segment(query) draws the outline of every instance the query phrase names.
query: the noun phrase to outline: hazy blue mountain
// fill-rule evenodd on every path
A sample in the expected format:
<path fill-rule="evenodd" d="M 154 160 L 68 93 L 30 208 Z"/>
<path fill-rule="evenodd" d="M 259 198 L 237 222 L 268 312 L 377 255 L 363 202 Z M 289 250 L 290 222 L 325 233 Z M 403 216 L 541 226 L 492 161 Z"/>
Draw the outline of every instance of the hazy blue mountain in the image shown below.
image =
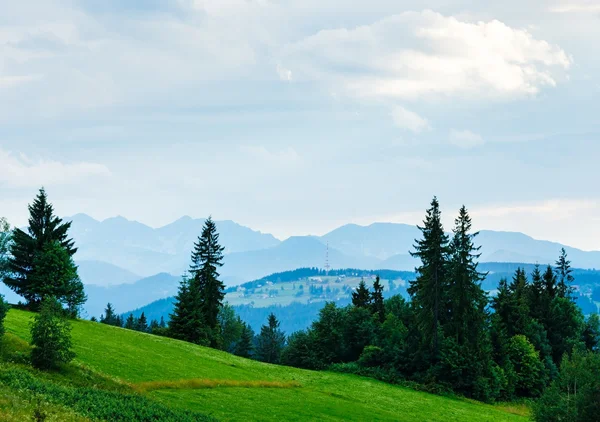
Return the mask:
<path fill-rule="evenodd" d="M 72 222 L 72 228 L 70 233 L 75 240 L 79 250 L 75 258 L 80 261 L 100 261 L 120 267 L 136 274 L 147 276 L 161 272 L 180 274 L 187 268 L 191 250 L 201 231 L 205 219 L 195 219 L 184 217 L 166 226 L 155 229 L 138 222 L 119 217 L 110 218 L 100 222 L 84 214 L 78 214 L 64 219 Z M 269 248 L 277 245 L 281 242 L 271 235 L 252 230 L 231 221 L 216 221 L 225 254 Z M 111 278 L 109 273 L 98 276 L 102 279 Z"/>
<path fill-rule="evenodd" d="M 142 277 L 127 270 L 105 262 L 99 261 L 78 261 L 76 263 L 78 267 L 78 273 L 81 279 L 84 284 L 91 284 L 104 286 L 124 284 L 132 283 L 142 278 Z"/>
<path fill-rule="evenodd" d="M 181 278 L 165 273 L 161 273 L 151 277 L 145 278 L 130 284 L 123 284 L 115 286 L 108 286 L 86 285 L 84 289 L 89 299 L 84 306 L 84 309 L 90 317 L 93 316 L 99 317 L 108 302 L 112 303 L 117 312 L 124 312 L 128 310 L 140 307 L 159 299 L 174 296 L 177 292 L 179 284 Z"/>
<path fill-rule="evenodd" d="M 250 280 L 262 277 L 272 273 L 298 268 L 309 267 L 318 267 L 322 268 L 325 264 L 325 259 L 327 247 L 320 239 L 310 236 L 299 236 L 290 238 L 269 249 L 228 254 L 225 258 L 222 274 Z M 379 267 L 380 259 L 364 256 L 349 256 L 329 246 L 329 261 L 331 266 L 335 268 L 349 268 L 372 269 Z"/>
<path fill-rule="evenodd" d="M 328 242 L 330 246 L 348 255 L 357 256 L 367 256 L 385 260 L 395 255 L 403 254 L 407 254 L 414 244 L 414 240 L 420 236 L 420 232 L 417 227 L 405 224 L 385 223 L 374 223 L 368 226 L 361 226 L 354 224 L 348 224 L 334 230 L 321 237 L 321 239 L 324 243 Z"/>

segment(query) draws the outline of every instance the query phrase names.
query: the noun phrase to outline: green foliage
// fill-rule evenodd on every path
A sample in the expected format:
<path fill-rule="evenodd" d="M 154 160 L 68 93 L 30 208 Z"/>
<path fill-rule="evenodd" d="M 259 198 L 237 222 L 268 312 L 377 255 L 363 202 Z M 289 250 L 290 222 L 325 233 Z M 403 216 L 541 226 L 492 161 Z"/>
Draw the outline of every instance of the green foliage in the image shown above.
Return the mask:
<path fill-rule="evenodd" d="M 111 303 L 108 303 L 106 307 L 103 315 L 101 316 L 100 321 L 101 323 L 114 326 L 121 326 L 121 321 L 119 316 L 115 311 Z"/>
<path fill-rule="evenodd" d="M 558 279 L 557 288 L 557 293 L 559 297 L 564 298 L 568 298 L 572 296 L 573 290 L 572 285 L 574 278 L 572 274 L 571 263 L 567 258 L 567 254 L 564 248 L 562 248 L 560 254 L 559 258 L 556 263 L 556 274 Z"/>
<path fill-rule="evenodd" d="M 169 421 L 173 422 L 186 421 L 207 421 L 213 419 L 204 415 L 190 411 L 172 409 L 136 394 L 128 394 L 87 387 L 69 387 L 36 377 L 32 374 L 20 368 L 0 368 L 0 379 L 1 383 L 22 395 L 38 400 L 42 399 L 44 402 L 72 409 L 77 414 L 90 419 L 99 420 L 128 422 L 139 421 Z M 34 410 L 39 416 L 37 420 L 41 420 L 46 412 L 38 405 Z"/>
<path fill-rule="evenodd" d="M 32 363 L 36 368 L 45 369 L 53 369 L 57 368 L 62 364 L 70 362 L 75 356 L 71 349 L 71 326 L 64 314 L 64 312 L 59 302 L 55 299 L 48 297 L 42 302 L 39 314 L 36 315 L 31 326 L 31 342 L 33 346 L 31 357 Z"/>
<path fill-rule="evenodd" d="M 316 370 L 325 369 L 325 364 L 318 350 L 314 331 L 309 330 L 307 331 L 298 331 L 289 336 L 287 340 L 287 345 L 282 352 L 281 363 L 284 365 L 307 369 L 311 369 Z"/>
<path fill-rule="evenodd" d="M 29 207 L 30 219 L 27 233 L 20 229 L 15 229 L 12 235 L 12 241 L 10 245 L 10 256 L 8 260 L 9 275 L 4 281 L 6 285 L 18 294 L 24 297 L 34 308 L 38 306 L 44 298 L 45 292 L 38 289 L 42 286 L 38 278 L 37 282 L 32 276 L 36 271 L 35 261 L 41 259 L 40 254 L 44 254 L 47 245 L 56 243 L 66 251 L 69 256 L 73 256 L 76 251 L 73 241 L 67 237 L 71 222 L 63 223 L 61 219 L 55 216 L 53 208 L 48 199 L 43 187 Z M 41 272 L 37 272 L 37 276 L 41 277 Z"/>
<path fill-rule="evenodd" d="M 543 377 L 544 367 L 539 357 L 539 353 L 524 335 L 516 335 L 511 338 L 507 350 L 507 355 L 514 369 L 516 375 L 515 384 L 515 390 L 518 395 L 524 397 L 538 397 L 542 392 L 545 385 L 545 381 Z"/>
<path fill-rule="evenodd" d="M 440 329 L 448 319 L 447 277 L 448 273 L 449 239 L 444 231 L 441 220 L 441 213 L 438 200 L 434 197 L 427 212 L 423 227 L 419 227 L 422 233 L 423 238 L 417 241 L 414 246 L 415 252 L 411 252 L 412 256 L 420 259 L 421 265 L 416 269 L 417 275 L 416 279 L 410 283 L 408 291 L 411 296 L 417 323 L 423 337 L 423 353 L 430 356 L 430 363 L 435 363 L 439 360 L 440 342 Z"/>
<path fill-rule="evenodd" d="M 597 314 L 593 314 L 588 317 L 584 329 L 582 333 L 582 341 L 587 350 L 592 351 L 600 351 L 600 316 Z"/>
<path fill-rule="evenodd" d="M 251 327 L 247 323 L 242 322 L 241 331 L 239 338 L 236 343 L 234 349 L 233 353 L 241 357 L 248 358 L 252 356 L 254 346 L 253 348 L 254 333 Z"/>
<path fill-rule="evenodd" d="M 364 280 L 361 280 L 356 290 L 357 291 L 352 292 L 352 303 L 355 307 L 368 308 L 371 304 L 371 294 L 368 289 Z"/>
<path fill-rule="evenodd" d="M 261 331 L 257 338 L 256 353 L 258 360 L 269 363 L 279 363 L 280 361 L 282 351 L 285 344 L 285 335 L 279 328 L 280 324 L 274 314 L 270 314 L 268 318 L 268 323 L 262 326 Z"/>
<path fill-rule="evenodd" d="M 173 313 L 170 320 L 169 328 L 172 336 L 193 343 L 207 345 L 215 348 L 222 347 L 222 341 L 219 323 L 219 313 L 223 304 L 225 284 L 220 280 L 218 269 L 222 266 L 224 248 L 219 243 L 219 236 L 214 222 L 210 216 L 205 222 L 200 236 L 195 244 L 192 252 L 190 269 L 191 279 L 184 278 L 180 286 Z"/>
<path fill-rule="evenodd" d="M 148 332 L 149 328 L 147 322 L 144 312 L 142 312 L 142 313 L 136 322 L 135 327 L 136 330 L 142 332 Z"/>
<path fill-rule="evenodd" d="M 533 413 L 536 421 L 551 422 L 567 421 L 576 422 L 598 421 L 600 416 L 600 354 L 591 352 L 581 352 L 576 350 L 570 357 L 566 356 L 562 362 L 559 376 L 544 393 L 540 399 L 534 406 Z"/>
<path fill-rule="evenodd" d="M 371 294 L 371 305 L 373 314 L 376 314 L 380 322 L 384 321 L 386 316 L 384 300 L 383 293 L 383 285 L 381 284 L 379 275 L 377 275 L 375 281 L 373 285 L 373 291 Z"/>
<path fill-rule="evenodd" d="M 386 359 L 384 350 L 380 347 L 376 346 L 366 346 L 363 350 L 357 362 L 359 366 L 366 368 L 381 367 L 386 363 Z"/>
<path fill-rule="evenodd" d="M 9 304 L 4 300 L 4 296 L 0 294 L 0 340 L 1 342 L 3 334 L 5 333 L 4 320 L 9 309 Z"/>
<path fill-rule="evenodd" d="M 243 322 L 235 313 L 233 309 L 229 304 L 225 303 L 220 309 L 218 318 L 221 336 L 221 349 L 231 353 L 235 351 L 236 347 L 240 340 L 244 326 Z"/>
<path fill-rule="evenodd" d="M 83 285 L 77 273 L 77 268 L 70 254 L 62 245 L 57 242 L 51 242 L 44 245 L 42 249 L 35 254 L 33 261 L 33 268 L 29 276 L 31 292 L 35 292 L 34 301 L 40 301 L 47 297 L 54 297 L 60 302 L 66 305 L 71 316 L 75 317 L 78 315 L 80 306 L 86 301 Z"/>

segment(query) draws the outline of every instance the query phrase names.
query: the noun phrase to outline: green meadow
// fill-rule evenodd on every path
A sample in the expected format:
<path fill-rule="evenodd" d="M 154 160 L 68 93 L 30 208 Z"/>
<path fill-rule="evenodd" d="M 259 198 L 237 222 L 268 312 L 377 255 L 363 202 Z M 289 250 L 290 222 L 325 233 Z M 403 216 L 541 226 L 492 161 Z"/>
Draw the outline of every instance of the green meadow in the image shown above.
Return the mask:
<path fill-rule="evenodd" d="M 43 373 L 32 369 L 25 363 L 28 350 L 30 313 L 11 309 L 5 321 L 7 332 L 2 345 L 4 362 L 0 364 L 0 414 L 4 420 L 31 420 L 35 411 L 43 411 L 49 420 L 109 420 L 113 414 L 142 414 L 140 409 L 147 409 L 147 415 L 162 415 L 159 420 L 229 420 L 233 421 L 262 420 L 266 421 L 299 420 L 438 421 L 528 421 L 526 408 L 498 405 L 494 406 L 463 399 L 437 396 L 356 376 L 326 372 L 317 372 L 266 364 L 241 358 L 219 351 L 165 338 L 86 321 L 73 321 L 73 345 L 77 357 L 73 363 L 56 373 Z M 107 406 L 95 409 L 92 400 L 106 400 Z M 82 400 L 88 400 L 88 405 L 81 404 Z M 31 394 L 20 394 L 27 389 Z"/>

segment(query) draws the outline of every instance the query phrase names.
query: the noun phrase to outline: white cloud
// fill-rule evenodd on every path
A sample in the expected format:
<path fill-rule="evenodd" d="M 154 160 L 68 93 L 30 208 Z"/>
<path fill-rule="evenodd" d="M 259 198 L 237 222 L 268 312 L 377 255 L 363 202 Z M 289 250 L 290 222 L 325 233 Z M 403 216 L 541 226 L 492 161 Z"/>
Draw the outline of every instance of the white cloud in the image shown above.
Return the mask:
<path fill-rule="evenodd" d="M 54 160 L 32 159 L 22 154 L 17 156 L 6 151 L 0 149 L 0 185 L 6 187 L 16 187 L 16 188 L 71 184 L 79 183 L 83 179 L 90 177 L 105 177 L 110 175 L 109 169 L 105 166 L 100 164 L 84 162 L 68 163 L 62 163 Z"/>
<path fill-rule="evenodd" d="M 450 132 L 450 142 L 454 145 L 466 149 L 473 148 L 482 145 L 484 142 L 482 136 L 469 130 L 458 130 L 452 129 Z"/>
<path fill-rule="evenodd" d="M 397 127 L 411 131 L 415 133 L 419 133 L 430 128 L 428 121 L 424 118 L 413 112 L 401 106 L 397 106 L 392 109 L 391 115 L 394 123 Z"/>
<path fill-rule="evenodd" d="M 371 24 L 350 29 L 345 28 L 323 30 L 287 47 L 282 55 L 282 63 L 293 72 L 297 79 L 323 80 L 332 84 L 340 84 L 349 94 L 363 98 L 391 98 L 416 99 L 444 96 L 457 96 L 481 98 L 511 98 L 538 93 L 543 86 L 554 86 L 571 64 L 571 59 L 561 48 L 535 38 L 527 30 L 513 28 L 497 20 L 485 22 L 469 22 L 430 11 L 408 12 L 388 17 Z"/>

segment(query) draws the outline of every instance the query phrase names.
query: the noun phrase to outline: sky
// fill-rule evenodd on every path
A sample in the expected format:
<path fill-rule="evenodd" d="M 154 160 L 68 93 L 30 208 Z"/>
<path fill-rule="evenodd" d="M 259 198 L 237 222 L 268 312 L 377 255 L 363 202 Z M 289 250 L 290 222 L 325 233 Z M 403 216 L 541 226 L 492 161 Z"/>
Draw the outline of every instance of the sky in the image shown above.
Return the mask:
<path fill-rule="evenodd" d="M 600 250 L 600 54 L 600 1 L 564 0 L 483 2 L 471 0 L 377 0 L 348 2 L 339 0 L 157 0 L 141 2 L 63 0 L 0 2 L 0 214 L 17 226 L 27 222 L 26 207 L 42 184 L 59 215 L 83 213 L 102 219 L 118 215 L 158 227 L 185 215 L 231 220 L 283 238 L 291 235 L 322 234 L 345 223 L 369 224 L 378 221 L 419 223 L 434 194 L 440 199 L 447 230 L 462 203 L 469 207 L 477 229 L 511 230 L 589 250 Z"/>

